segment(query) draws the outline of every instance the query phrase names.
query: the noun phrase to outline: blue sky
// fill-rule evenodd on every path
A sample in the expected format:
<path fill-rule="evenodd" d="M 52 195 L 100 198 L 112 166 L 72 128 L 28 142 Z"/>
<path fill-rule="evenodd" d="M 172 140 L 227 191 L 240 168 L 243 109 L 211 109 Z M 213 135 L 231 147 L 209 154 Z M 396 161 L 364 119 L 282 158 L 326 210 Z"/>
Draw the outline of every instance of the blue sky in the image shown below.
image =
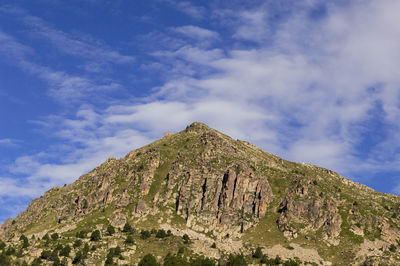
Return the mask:
<path fill-rule="evenodd" d="M 53 186 L 70 183 L 109 157 L 120 157 L 132 150 L 159 138 L 168 130 L 178 132 L 194 121 L 201 121 L 235 138 L 249 141 L 288 160 L 310 163 L 334 170 L 349 178 L 383 192 L 399 194 L 400 190 L 399 170 L 400 126 L 400 16 L 400 2 L 395 0 L 357 1 L 183 1 L 161 0 L 132 1 L 112 0 L 46 0 L 2 1 L 0 7 L 0 222 L 26 208 L 28 202 Z"/>

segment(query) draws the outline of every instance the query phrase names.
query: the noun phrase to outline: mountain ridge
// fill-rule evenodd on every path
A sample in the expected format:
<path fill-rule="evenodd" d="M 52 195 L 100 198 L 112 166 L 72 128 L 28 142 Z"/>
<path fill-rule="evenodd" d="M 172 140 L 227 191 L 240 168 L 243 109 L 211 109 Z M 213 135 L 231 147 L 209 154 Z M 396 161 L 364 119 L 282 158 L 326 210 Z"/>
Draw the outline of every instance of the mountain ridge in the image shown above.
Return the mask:
<path fill-rule="evenodd" d="M 41 238 L 47 233 L 56 232 L 66 238 L 71 237 L 80 230 L 104 230 L 109 225 L 122 229 L 127 222 L 142 230 L 163 228 L 180 235 L 188 234 L 209 245 L 213 240 L 219 243 L 218 251 L 193 244 L 191 250 L 196 254 L 206 255 L 211 252 L 216 259 L 224 257 L 228 252 L 249 254 L 256 247 L 263 247 L 264 253 L 293 259 L 289 246 L 306 254 L 315 254 L 300 259 L 312 259 L 314 263 L 347 265 L 351 263 L 360 263 L 368 260 L 387 263 L 400 262 L 399 253 L 390 251 L 399 245 L 400 231 L 400 198 L 394 195 L 381 193 L 361 184 L 349 180 L 330 170 L 309 164 L 295 163 L 284 160 L 245 141 L 235 140 L 199 122 L 195 122 L 176 134 L 169 134 L 150 144 L 130 152 L 120 159 L 109 158 L 102 164 L 65 187 L 55 187 L 31 202 L 26 210 L 13 219 L 8 219 L 0 228 L 0 238 L 16 244 L 22 235 Z M 131 261 L 137 261 L 139 252 L 130 256 Z M 272 250 L 280 250 L 276 255 Z M 364 248 L 369 245 L 374 248 Z"/>

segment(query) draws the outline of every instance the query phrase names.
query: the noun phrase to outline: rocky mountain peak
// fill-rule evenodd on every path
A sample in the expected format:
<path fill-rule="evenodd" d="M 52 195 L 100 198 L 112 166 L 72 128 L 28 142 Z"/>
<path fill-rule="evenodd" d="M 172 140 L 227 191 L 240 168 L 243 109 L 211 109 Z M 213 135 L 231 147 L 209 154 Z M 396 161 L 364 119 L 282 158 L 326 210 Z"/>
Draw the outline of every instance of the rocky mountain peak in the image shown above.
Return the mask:
<path fill-rule="evenodd" d="M 192 252 L 199 254 L 214 254 L 216 258 L 227 252 L 251 253 L 256 246 L 263 247 L 266 253 L 295 258 L 282 245 L 297 247 L 295 254 L 315 254 L 311 257 L 303 256 L 301 260 L 319 263 L 337 263 L 342 265 L 369 260 L 388 262 L 400 261 L 389 249 L 397 248 L 400 237 L 400 199 L 396 196 L 379 193 L 344 178 L 332 171 L 312 165 L 293 163 L 266 152 L 244 141 L 237 141 L 199 122 L 195 122 L 182 131 L 165 137 L 155 142 L 131 152 L 121 159 L 109 158 L 102 164 L 69 185 L 52 189 L 30 203 L 26 211 L 20 214 L 14 219 L 7 220 L 0 229 L 0 238 L 18 243 L 20 235 L 41 237 L 47 233 L 56 232 L 69 236 L 77 230 L 92 230 L 110 225 L 122 229 L 127 222 L 141 230 L 153 228 L 163 228 L 180 235 L 187 234 L 197 238 L 197 245 L 191 246 Z M 206 248 L 214 242 L 220 242 L 218 251 Z"/>

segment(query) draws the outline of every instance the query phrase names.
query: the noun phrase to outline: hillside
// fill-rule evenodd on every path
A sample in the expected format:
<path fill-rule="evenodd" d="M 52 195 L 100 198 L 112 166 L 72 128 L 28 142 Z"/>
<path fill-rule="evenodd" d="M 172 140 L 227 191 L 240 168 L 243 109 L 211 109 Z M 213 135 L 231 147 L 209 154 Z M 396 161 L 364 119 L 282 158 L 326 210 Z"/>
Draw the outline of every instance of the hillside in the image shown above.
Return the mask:
<path fill-rule="evenodd" d="M 31 202 L 26 210 L 13 219 L 8 219 L 0 229 L 0 238 L 4 240 L 3 259 L 13 261 L 11 265 L 38 263 L 40 256 L 42 265 L 55 265 L 55 255 L 70 265 L 79 252 L 84 255 L 76 264 L 103 265 L 109 255 L 113 263 L 120 265 L 135 265 L 148 253 L 152 253 L 158 261 L 162 262 L 168 253 L 179 254 L 179 258 L 193 258 L 208 257 L 212 261 L 229 264 L 229 254 L 243 254 L 248 264 L 258 264 L 262 258 L 264 263 L 279 263 L 277 256 L 292 263 L 319 265 L 379 264 L 400 265 L 400 197 L 381 193 L 347 179 L 332 171 L 312 165 L 289 162 L 262 150 L 244 141 L 235 140 L 201 123 L 194 123 L 181 132 L 167 135 L 161 139 L 129 153 L 121 159 L 111 158 L 73 183 L 62 187 L 55 187 Z M 60 256 L 60 251 L 67 245 L 72 248 L 69 256 Z M 99 230 L 99 238 L 91 239 L 95 230 Z M 118 247 L 121 254 L 108 255 Z M 253 254 L 257 248 L 261 248 L 262 254 Z M 41 256 L 48 250 L 53 256 Z M 16 250 L 5 255 L 11 246 Z M 109 228 L 116 228 L 112 235 Z"/>

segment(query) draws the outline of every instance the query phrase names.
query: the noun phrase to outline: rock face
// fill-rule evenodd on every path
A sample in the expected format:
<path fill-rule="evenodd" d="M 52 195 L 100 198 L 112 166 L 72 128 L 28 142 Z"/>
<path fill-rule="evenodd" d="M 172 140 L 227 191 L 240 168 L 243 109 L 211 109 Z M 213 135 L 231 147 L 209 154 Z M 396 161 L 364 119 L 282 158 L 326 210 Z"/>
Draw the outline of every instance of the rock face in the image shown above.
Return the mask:
<path fill-rule="evenodd" d="M 247 142 L 235 140 L 200 123 L 194 123 L 181 132 L 168 135 L 149 145 L 131 152 L 121 159 L 111 158 L 66 187 L 55 187 L 30 203 L 26 211 L 18 215 L 14 220 L 8 219 L 0 229 L 0 238 L 6 239 L 23 233 L 27 235 L 42 232 L 41 224 L 46 223 L 46 230 L 55 229 L 60 230 L 69 225 L 96 223 L 97 218 L 101 224 L 107 223 L 120 228 L 128 221 L 140 227 L 141 223 L 154 225 L 168 223 L 172 227 L 189 229 L 221 241 L 231 238 L 244 239 L 250 247 L 260 234 L 267 234 L 267 239 L 280 239 L 284 237 L 289 241 L 295 238 L 310 240 L 309 245 L 337 245 L 350 254 L 357 254 L 357 248 L 364 239 L 383 241 L 388 244 L 396 245 L 400 237 L 400 197 L 378 193 L 366 187 L 348 180 L 329 170 L 310 165 L 292 163 L 263 151 Z M 355 256 L 348 256 L 348 264 Z M 253 230 L 257 232 L 258 236 L 251 235 Z M 269 236 L 273 232 L 278 235 Z"/>
<path fill-rule="evenodd" d="M 257 176 L 252 169 L 242 165 L 231 166 L 223 173 L 206 171 L 207 175 L 202 171 L 189 171 L 180 182 L 176 202 L 176 210 L 178 215 L 180 215 L 188 221 L 188 225 L 192 225 L 196 224 L 198 228 L 204 227 L 210 229 L 217 229 L 219 225 L 225 231 L 233 226 L 240 231 L 244 223 L 251 222 L 245 217 L 251 217 L 255 219 L 264 217 L 267 207 L 273 196 L 271 188 L 266 177 L 262 176 Z M 178 179 L 172 173 L 169 177 L 169 188 L 175 183 L 171 179 Z"/>
<path fill-rule="evenodd" d="M 341 229 L 342 218 L 338 210 L 338 201 L 334 198 L 325 198 L 318 188 L 314 187 L 311 182 L 302 182 L 299 180 L 295 180 L 290 188 L 283 201 L 281 202 L 279 211 L 280 215 L 277 222 L 279 230 L 284 233 L 287 237 L 296 238 L 299 230 L 298 224 L 303 224 L 308 230 L 315 231 L 323 227 L 324 238 L 333 238 L 338 237 Z"/>

